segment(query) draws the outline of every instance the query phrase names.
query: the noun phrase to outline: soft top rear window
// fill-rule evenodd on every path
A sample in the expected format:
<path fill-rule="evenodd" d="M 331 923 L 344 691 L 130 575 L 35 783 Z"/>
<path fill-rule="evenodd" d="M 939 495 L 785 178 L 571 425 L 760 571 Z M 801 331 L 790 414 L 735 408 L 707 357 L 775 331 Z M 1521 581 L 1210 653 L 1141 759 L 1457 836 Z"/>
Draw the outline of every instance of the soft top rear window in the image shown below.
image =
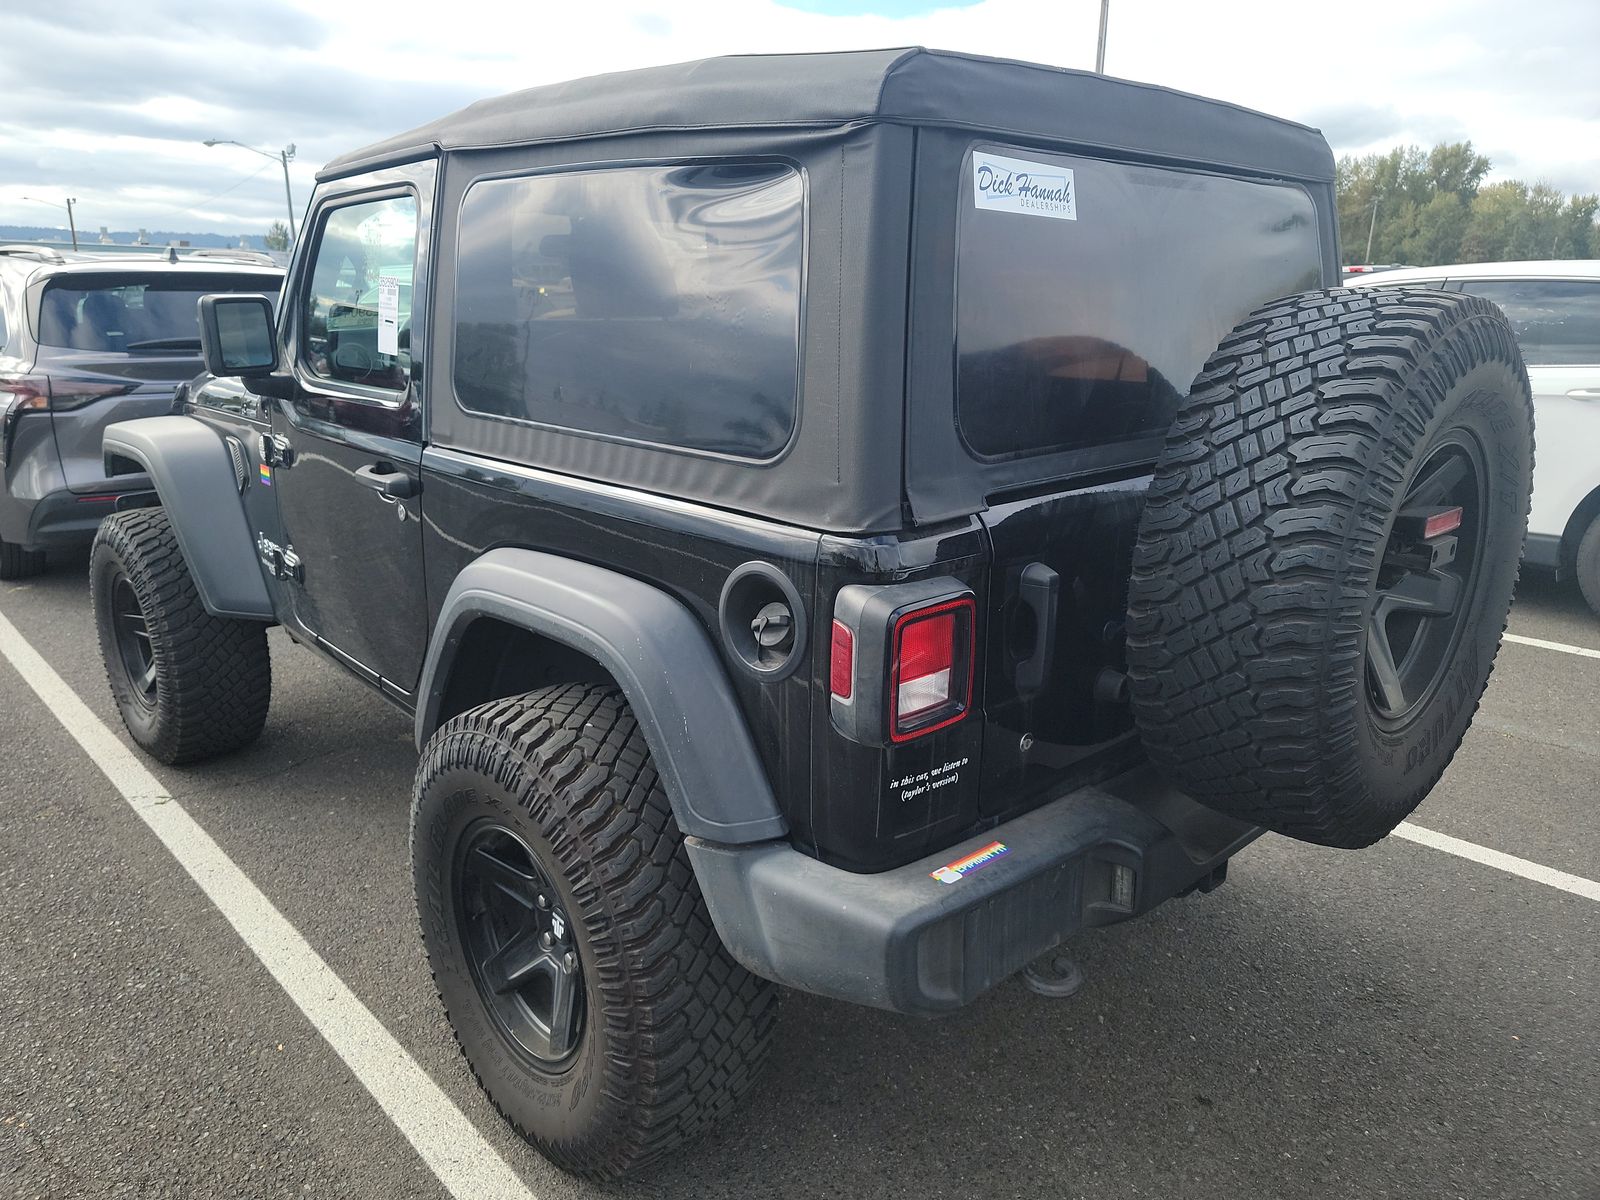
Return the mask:
<path fill-rule="evenodd" d="M 102 275 L 76 274 L 61 276 L 45 285 L 38 319 L 38 342 L 45 346 L 106 352 L 183 353 L 199 351 L 198 299 L 210 293 L 235 292 L 276 294 L 279 286 L 275 278 L 252 275 L 162 273 L 154 278 L 120 273 Z"/>
<path fill-rule="evenodd" d="M 1006 148 L 979 148 L 967 156 L 958 229 L 957 304 L 957 419 L 966 446 L 979 458 L 995 460 L 1126 443 L 1129 461 L 1148 457 L 1205 360 L 1228 330 L 1261 303 L 1320 284 L 1322 259 L 1315 211 L 1310 195 L 1297 186 Z"/>

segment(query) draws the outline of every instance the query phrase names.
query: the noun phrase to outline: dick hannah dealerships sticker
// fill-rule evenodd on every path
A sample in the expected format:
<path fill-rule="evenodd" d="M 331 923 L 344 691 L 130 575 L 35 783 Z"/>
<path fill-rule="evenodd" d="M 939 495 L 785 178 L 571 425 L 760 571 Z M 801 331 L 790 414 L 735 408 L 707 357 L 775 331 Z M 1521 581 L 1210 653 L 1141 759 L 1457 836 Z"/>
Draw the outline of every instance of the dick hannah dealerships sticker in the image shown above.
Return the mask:
<path fill-rule="evenodd" d="M 1074 170 L 1060 165 L 1030 161 L 981 152 L 973 152 L 974 203 L 978 209 L 1070 220 L 1077 220 Z"/>
<path fill-rule="evenodd" d="M 1009 849 L 1003 842 L 995 841 L 958 860 L 945 865 L 930 873 L 930 877 L 942 883 L 949 884 L 957 883 L 966 875 L 1009 853 Z"/>

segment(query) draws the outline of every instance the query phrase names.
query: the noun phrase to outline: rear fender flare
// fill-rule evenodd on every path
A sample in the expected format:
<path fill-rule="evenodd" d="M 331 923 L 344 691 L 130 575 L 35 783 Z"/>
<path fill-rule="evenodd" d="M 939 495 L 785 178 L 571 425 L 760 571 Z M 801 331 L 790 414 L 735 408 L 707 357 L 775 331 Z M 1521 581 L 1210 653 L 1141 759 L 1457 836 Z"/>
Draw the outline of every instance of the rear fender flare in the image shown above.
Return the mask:
<path fill-rule="evenodd" d="M 109 424 L 103 435 L 103 448 L 108 476 L 130 473 L 125 463 L 132 462 L 149 475 L 171 523 L 205 609 L 217 617 L 275 620 L 273 608 L 240 497 L 240 487 L 225 445 L 218 434 L 193 416 L 169 415 Z"/>
<path fill-rule="evenodd" d="M 415 734 L 419 751 L 436 730 L 453 663 L 468 628 L 479 618 L 491 617 L 552 639 L 594 659 L 614 677 L 638 719 L 682 833 L 721 843 L 746 843 L 784 836 L 788 831 L 728 678 L 703 626 L 682 603 L 642 581 L 594 565 L 542 552 L 510 548 L 490 551 L 466 566 L 454 580 L 438 616 L 419 687 Z"/>

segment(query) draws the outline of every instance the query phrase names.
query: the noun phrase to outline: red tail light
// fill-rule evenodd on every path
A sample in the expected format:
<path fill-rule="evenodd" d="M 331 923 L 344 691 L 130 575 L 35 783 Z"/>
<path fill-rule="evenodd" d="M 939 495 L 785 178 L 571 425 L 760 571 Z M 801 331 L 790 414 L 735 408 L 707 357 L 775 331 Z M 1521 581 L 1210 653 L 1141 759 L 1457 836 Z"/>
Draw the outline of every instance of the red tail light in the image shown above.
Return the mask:
<path fill-rule="evenodd" d="M 6 465 L 10 459 L 13 439 L 21 417 L 27 411 L 48 411 L 50 400 L 48 380 L 42 377 L 7 375 L 0 374 L 0 466 Z"/>
<path fill-rule="evenodd" d="M 30 410 L 43 410 L 49 408 L 50 394 L 48 379 L 41 376 L 21 376 L 0 374 L 0 413 L 7 414 Z"/>
<path fill-rule="evenodd" d="M 969 707 L 971 694 L 975 604 L 970 596 L 899 616 L 893 630 L 890 689 L 890 736 L 898 743 L 960 721 Z"/>
<path fill-rule="evenodd" d="M 127 393 L 135 388 L 137 383 L 113 383 L 34 376 L 0 375 L 0 412 L 17 413 L 33 410 L 48 410 L 65 411 L 78 408 L 99 399 Z"/>
<path fill-rule="evenodd" d="M 830 673 L 830 689 L 832 696 L 847 702 L 851 697 L 853 692 L 854 658 L 854 638 L 849 629 L 836 619 L 832 625 Z"/>

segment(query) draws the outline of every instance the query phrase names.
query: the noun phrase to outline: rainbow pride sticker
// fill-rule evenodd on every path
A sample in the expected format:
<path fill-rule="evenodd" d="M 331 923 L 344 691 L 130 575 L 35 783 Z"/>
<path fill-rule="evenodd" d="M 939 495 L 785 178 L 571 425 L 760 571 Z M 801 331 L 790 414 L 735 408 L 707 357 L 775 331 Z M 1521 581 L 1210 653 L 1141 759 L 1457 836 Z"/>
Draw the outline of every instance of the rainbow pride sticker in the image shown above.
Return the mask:
<path fill-rule="evenodd" d="M 930 873 L 930 877 L 944 884 L 952 884 L 958 882 L 966 875 L 1009 853 L 1009 849 L 1003 842 L 995 841 L 954 862 L 945 865 Z"/>
<path fill-rule="evenodd" d="M 269 487 L 272 486 L 272 473 L 271 469 L 267 463 L 263 462 L 259 464 L 259 478 L 262 484 Z"/>

